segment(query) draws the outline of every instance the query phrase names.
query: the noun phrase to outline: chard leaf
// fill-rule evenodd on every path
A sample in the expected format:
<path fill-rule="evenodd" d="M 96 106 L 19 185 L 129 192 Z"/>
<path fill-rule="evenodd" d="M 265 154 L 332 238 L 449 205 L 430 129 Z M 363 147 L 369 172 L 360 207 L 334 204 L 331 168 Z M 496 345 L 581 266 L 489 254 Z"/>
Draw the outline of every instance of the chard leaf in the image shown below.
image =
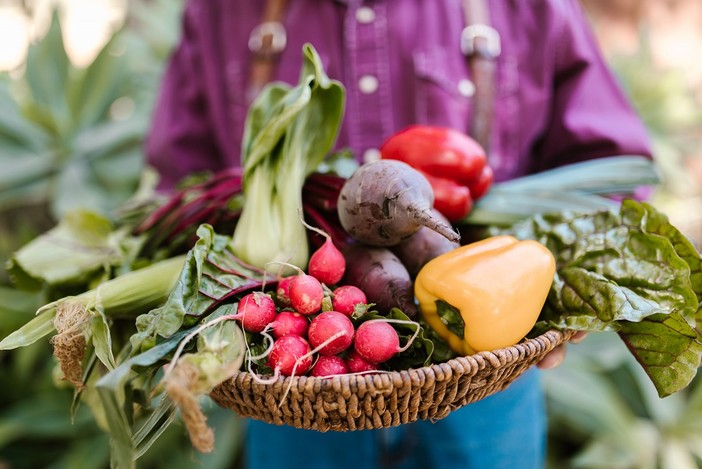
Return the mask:
<path fill-rule="evenodd" d="M 640 216 L 641 222 L 646 231 L 657 234 L 668 239 L 677 253 L 688 265 L 690 269 L 690 279 L 692 288 L 696 295 L 698 302 L 698 307 L 694 318 L 685 317 L 689 323 L 693 324 L 702 322 L 702 260 L 698 251 L 689 239 L 673 225 L 669 222 L 668 218 L 650 205 L 645 203 L 635 204 L 628 200 L 622 202 L 622 213 L 632 212 Z M 645 214 L 640 213 L 645 210 Z M 633 218 L 633 215 L 628 217 Z"/>
<path fill-rule="evenodd" d="M 691 327 L 683 317 L 675 311 L 668 314 L 659 314 L 647 317 L 643 322 L 630 322 L 622 321 L 619 335 L 653 382 L 660 397 L 665 397 L 685 388 L 694 378 L 701 362 L 702 352 L 702 342 L 697 331 Z"/>
<path fill-rule="evenodd" d="M 231 253 L 229 246 L 230 238 L 216 234 L 211 226 L 206 224 L 198 227 L 197 234 L 199 239 L 186 256 L 185 264 L 177 283 L 164 305 L 144 315 L 138 317 L 136 323 L 138 332 L 131 339 L 132 347 L 136 350 L 153 345 L 157 337 L 169 337 L 175 333 L 183 326 L 192 325 L 201 317 L 211 312 L 217 307 L 225 302 L 234 300 L 235 295 L 245 293 L 261 287 L 265 281 L 273 281 L 273 277 L 267 275 L 262 271 L 245 264 Z"/>
<path fill-rule="evenodd" d="M 549 248 L 556 258 L 557 272 L 540 319 L 540 328 L 546 323 L 552 327 L 591 331 L 615 330 L 649 376 L 661 397 L 684 388 L 694 377 L 702 357 L 702 337 L 698 329 L 702 280 L 702 263 L 699 252 L 668 220 L 666 216 L 650 205 L 632 200 L 624 200 L 619 209 L 577 214 L 567 212 L 539 215 L 513 226 L 508 232 L 522 239 L 535 239 Z"/>

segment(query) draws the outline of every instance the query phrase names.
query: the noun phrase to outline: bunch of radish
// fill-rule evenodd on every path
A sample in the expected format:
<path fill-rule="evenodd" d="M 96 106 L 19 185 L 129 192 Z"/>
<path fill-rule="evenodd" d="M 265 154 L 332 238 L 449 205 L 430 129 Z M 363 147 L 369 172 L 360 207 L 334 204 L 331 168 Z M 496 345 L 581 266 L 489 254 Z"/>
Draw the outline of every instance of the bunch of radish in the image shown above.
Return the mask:
<path fill-rule="evenodd" d="M 257 355 L 249 354 L 249 369 L 256 375 L 270 373 L 273 381 L 279 376 L 294 376 L 305 375 L 321 377 L 351 373 L 373 372 L 382 369 L 383 364 L 409 347 L 413 338 L 401 347 L 399 334 L 390 323 L 411 322 L 392 319 L 367 319 L 363 316 L 372 307 L 362 289 L 352 285 L 339 285 L 346 271 L 346 259 L 327 234 L 310 226 L 327 239 L 311 256 L 306 272 L 298 268 L 296 274 L 281 278 L 273 291 L 260 291 L 249 293 L 240 299 L 236 313 L 226 318 L 238 320 L 251 343 L 262 344 L 263 351 Z M 253 369 L 253 363 L 259 363 L 257 371 Z"/>

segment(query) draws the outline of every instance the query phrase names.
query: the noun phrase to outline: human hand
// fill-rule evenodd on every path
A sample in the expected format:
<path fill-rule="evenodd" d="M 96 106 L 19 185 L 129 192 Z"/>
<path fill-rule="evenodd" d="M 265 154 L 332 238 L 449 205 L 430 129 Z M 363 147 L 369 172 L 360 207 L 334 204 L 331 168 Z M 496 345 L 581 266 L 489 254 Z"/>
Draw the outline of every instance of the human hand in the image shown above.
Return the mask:
<path fill-rule="evenodd" d="M 587 334 L 587 332 L 576 332 L 569 340 L 569 341 L 556 347 L 545 356 L 542 360 L 537 363 L 537 367 L 541 369 L 550 369 L 558 366 L 565 360 L 566 347 L 568 342 L 575 343 L 581 342 Z"/>

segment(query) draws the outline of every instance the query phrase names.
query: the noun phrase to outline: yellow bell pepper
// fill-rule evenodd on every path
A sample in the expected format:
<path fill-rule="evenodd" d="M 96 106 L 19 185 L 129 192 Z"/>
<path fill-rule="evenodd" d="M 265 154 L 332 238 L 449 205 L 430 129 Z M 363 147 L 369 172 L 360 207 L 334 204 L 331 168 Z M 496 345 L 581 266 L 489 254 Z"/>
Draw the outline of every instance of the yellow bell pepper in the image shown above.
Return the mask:
<path fill-rule="evenodd" d="M 555 275 L 555 260 L 552 254 L 544 245 L 532 240 L 520 241 L 511 236 L 495 236 L 463 246 L 434 258 L 421 269 L 416 278 L 414 288 L 420 311 L 424 319 L 455 352 L 464 355 L 511 346 L 520 341 L 533 327 L 545 302 Z M 460 337 L 449 330 L 437 313 L 437 300 L 442 300 L 458 310 L 464 323 L 464 337 Z"/>

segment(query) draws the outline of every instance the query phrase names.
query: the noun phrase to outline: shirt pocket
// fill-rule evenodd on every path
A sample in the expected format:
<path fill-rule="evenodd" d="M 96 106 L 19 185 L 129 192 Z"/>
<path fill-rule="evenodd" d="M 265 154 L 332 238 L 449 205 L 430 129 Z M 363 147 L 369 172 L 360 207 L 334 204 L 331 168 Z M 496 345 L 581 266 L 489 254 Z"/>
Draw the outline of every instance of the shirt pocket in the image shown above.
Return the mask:
<path fill-rule="evenodd" d="M 471 99 L 474 88 L 469 76 L 466 58 L 459 52 L 440 47 L 415 50 L 412 56 L 415 75 L 415 119 L 418 124 L 448 126 L 459 130 L 468 131 L 471 106 Z"/>

